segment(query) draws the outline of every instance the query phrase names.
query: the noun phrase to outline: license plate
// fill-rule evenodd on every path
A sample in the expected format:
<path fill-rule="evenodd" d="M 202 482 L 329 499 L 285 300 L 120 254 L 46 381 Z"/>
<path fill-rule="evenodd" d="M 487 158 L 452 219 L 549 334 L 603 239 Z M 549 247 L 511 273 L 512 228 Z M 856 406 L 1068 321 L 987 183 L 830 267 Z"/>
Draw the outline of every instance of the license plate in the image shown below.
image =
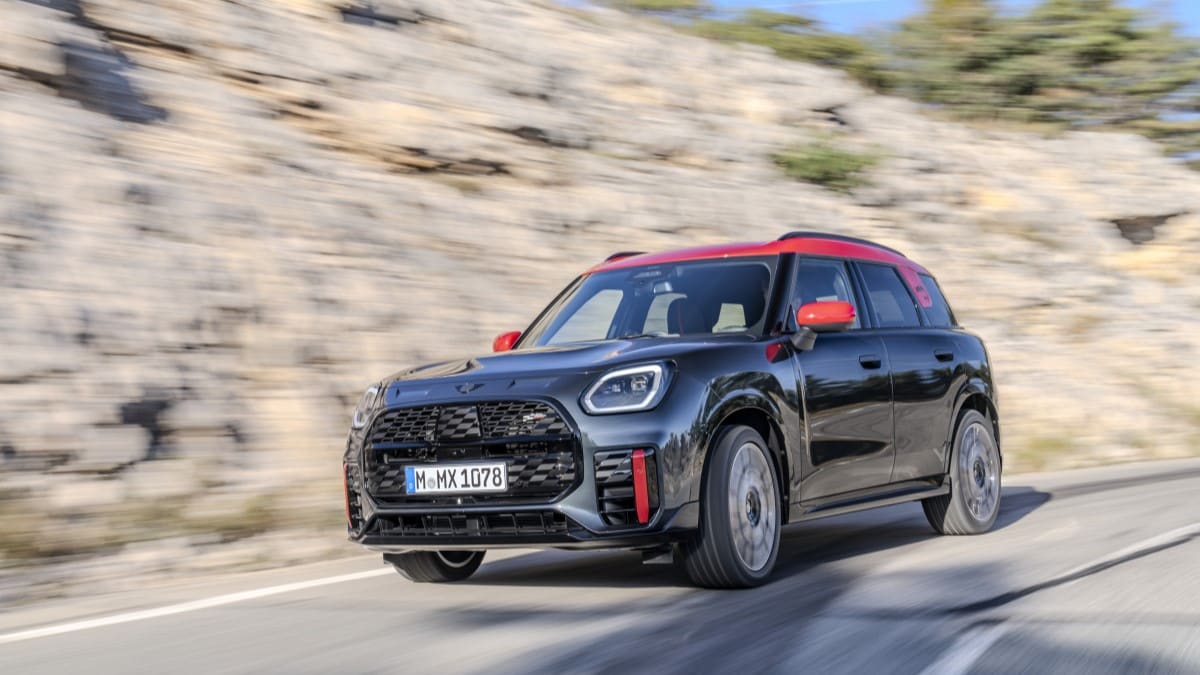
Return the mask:
<path fill-rule="evenodd" d="M 493 463 L 452 464 L 436 466 L 406 466 L 405 486 L 407 494 L 448 494 L 494 492 L 502 492 L 507 490 L 507 468 L 505 462 Z"/>

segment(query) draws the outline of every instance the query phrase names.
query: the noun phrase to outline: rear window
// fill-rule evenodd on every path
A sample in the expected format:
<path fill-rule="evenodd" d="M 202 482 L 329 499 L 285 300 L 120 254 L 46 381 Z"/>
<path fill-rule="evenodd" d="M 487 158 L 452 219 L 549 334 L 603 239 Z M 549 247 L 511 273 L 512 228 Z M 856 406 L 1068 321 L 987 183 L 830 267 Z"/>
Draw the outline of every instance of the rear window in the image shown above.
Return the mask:
<path fill-rule="evenodd" d="M 936 281 L 929 275 L 919 275 L 920 281 L 931 301 L 930 306 L 925 307 L 925 313 L 932 326 L 939 327 L 950 327 L 958 325 L 950 307 Z"/>
<path fill-rule="evenodd" d="M 860 267 L 874 314 L 876 326 L 882 328 L 903 328 L 920 326 L 920 318 L 915 301 L 895 268 L 884 265 L 860 263 Z"/>

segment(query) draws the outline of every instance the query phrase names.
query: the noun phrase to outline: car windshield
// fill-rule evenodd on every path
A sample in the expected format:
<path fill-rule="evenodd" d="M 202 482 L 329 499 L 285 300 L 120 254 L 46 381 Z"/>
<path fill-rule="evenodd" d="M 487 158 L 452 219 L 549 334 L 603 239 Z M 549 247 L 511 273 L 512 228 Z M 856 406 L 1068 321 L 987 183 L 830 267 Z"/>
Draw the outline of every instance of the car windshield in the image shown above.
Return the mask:
<path fill-rule="evenodd" d="M 691 261 L 602 271 L 582 277 L 545 311 L 522 341 L 522 346 L 540 346 L 628 338 L 750 333 L 761 334 L 777 259 L 770 257 Z"/>

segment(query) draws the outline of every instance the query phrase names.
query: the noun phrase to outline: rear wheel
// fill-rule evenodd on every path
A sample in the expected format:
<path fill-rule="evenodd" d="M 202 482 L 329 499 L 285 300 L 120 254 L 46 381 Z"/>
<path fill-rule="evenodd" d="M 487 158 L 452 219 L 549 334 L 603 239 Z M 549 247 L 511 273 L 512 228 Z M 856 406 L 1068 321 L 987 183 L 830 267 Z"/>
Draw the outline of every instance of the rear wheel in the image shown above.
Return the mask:
<path fill-rule="evenodd" d="M 384 560 L 392 565 L 402 576 L 419 583 L 438 583 L 460 581 L 469 578 L 481 565 L 485 551 L 419 551 L 399 554 L 384 554 Z"/>
<path fill-rule="evenodd" d="M 983 414 L 974 410 L 966 410 L 960 417 L 953 445 L 948 479 L 950 486 L 950 494 L 923 500 L 922 505 L 928 521 L 939 534 L 959 535 L 983 533 L 991 529 L 998 515 L 1001 492 L 1001 459 L 990 420 Z"/>
<path fill-rule="evenodd" d="M 777 559 L 780 536 L 781 510 L 777 477 L 765 443 L 756 430 L 743 426 L 730 426 L 721 433 L 707 461 L 706 479 L 701 502 L 701 527 L 696 537 L 680 546 L 683 567 L 691 581 L 700 586 L 716 588 L 755 587 L 768 579 Z"/>

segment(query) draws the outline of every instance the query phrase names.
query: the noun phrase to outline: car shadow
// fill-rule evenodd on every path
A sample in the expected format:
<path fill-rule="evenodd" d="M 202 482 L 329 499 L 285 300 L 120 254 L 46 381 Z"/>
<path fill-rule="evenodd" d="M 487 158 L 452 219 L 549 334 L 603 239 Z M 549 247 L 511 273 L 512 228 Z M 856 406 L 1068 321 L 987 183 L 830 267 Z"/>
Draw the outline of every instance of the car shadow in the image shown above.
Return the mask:
<path fill-rule="evenodd" d="M 937 537 L 926 521 L 919 504 L 909 503 L 791 525 L 784 528 L 773 581 L 796 575 L 828 562 L 914 544 Z M 687 587 L 691 584 L 671 565 L 643 565 L 641 554 L 635 551 L 571 551 L 549 550 L 484 564 L 472 578 L 460 583 L 466 585 L 536 586 L 541 587 Z M 1004 529 L 1020 521 L 1051 499 L 1051 494 L 1026 486 L 1004 487 L 999 516 L 992 530 Z"/>

